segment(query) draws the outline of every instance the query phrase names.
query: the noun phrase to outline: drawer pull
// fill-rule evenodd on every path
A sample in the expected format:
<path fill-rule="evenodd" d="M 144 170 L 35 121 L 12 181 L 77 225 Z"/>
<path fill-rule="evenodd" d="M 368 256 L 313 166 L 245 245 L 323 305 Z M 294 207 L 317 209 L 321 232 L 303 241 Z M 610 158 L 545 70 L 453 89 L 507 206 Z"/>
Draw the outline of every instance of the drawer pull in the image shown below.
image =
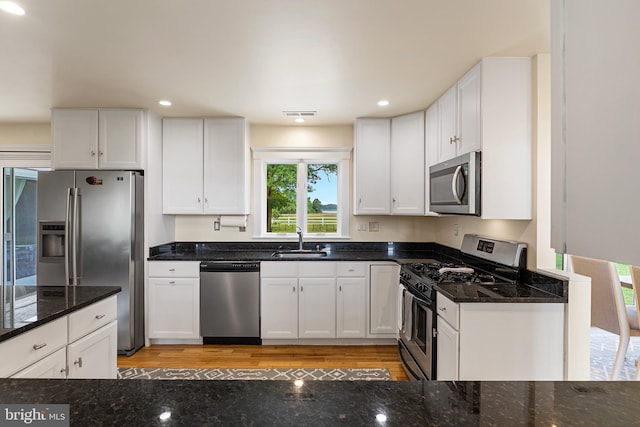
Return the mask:
<path fill-rule="evenodd" d="M 169 281 L 170 286 L 171 285 L 173 285 L 177 282 L 173 281 Z"/>
<path fill-rule="evenodd" d="M 175 268 L 170 268 L 169 270 L 170 272 L 174 272 L 175 270 Z"/>
<path fill-rule="evenodd" d="M 79 357 L 78 360 L 74 361 L 73 363 L 80 368 L 82 368 L 82 359 L 83 358 Z"/>
<path fill-rule="evenodd" d="M 99 314 L 94 317 L 98 320 L 99 320 L 105 317 L 105 314 Z"/>
<path fill-rule="evenodd" d="M 33 347 L 34 350 L 38 350 L 46 346 L 47 344 L 45 343 L 41 343 L 43 344 L 34 344 Z"/>
<path fill-rule="evenodd" d="M 446 307 L 442 307 L 438 308 L 440 310 L 438 311 L 445 312 L 446 312 Z"/>

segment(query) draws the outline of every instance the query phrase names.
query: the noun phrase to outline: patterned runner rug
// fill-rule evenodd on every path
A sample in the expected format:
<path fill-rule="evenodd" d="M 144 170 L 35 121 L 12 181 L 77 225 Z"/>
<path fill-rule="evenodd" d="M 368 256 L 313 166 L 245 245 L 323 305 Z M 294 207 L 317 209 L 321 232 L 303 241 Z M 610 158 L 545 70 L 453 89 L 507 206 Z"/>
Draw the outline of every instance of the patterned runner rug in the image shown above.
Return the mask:
<path fill-rule="evenodd" d="M 205 380 L 294 380 L 298 379 L 305 380 L 346 381 L 377 380 L 390 381 L 391 377 L 387 369 L 381 368 L 368 369 L 364 368 L 332 369 L 306 368 L 308 369 L 294 368 L 264 369 L 193 369 L 171 368 L 118 368 L 118 379 L 164 379 L 171 380 L 182 379 Z"/>

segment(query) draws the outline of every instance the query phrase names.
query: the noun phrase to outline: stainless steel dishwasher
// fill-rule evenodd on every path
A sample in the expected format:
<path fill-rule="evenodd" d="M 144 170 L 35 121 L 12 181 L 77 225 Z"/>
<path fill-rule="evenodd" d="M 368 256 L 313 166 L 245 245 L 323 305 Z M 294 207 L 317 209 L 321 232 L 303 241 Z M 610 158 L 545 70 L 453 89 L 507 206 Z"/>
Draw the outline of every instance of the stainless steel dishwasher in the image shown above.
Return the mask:
<path fill-rule="evenodd" d="M 261 344 L 260 333 L 260 262 L 238 261 L 205 261 L 200 263 L 200 331 L 204 344 Z"/>

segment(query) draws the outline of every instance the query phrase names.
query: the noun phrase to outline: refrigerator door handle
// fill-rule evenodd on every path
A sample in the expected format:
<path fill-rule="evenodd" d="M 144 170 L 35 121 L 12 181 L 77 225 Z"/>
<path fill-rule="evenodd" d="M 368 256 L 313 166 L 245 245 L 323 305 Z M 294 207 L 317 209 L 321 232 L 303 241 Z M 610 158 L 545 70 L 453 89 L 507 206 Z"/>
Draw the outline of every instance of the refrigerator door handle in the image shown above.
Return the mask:
<path fill-rule="evenodd" d="M 72 188 L 66 188 L 66 207 L 64 229 L 64 252 L 65 274 L 65 285 L 69 285 L 70 281 L 70 271 L 69 267 L 70 261 L 69 246 L 71 232 L 70 231 L 70 221 L 71 200 Z"/>
<path fill-rule="evenodd" d="M 78 239 L 79 235 L 78 224 L 78 206 L 79 202 L 78 197 L 79 190 L 80 189 L 76 188 L 71 189 L 73 200 L 73 206 L 71 222 L 72 230 L 72 247 L 71 251 L 72 263 L 72 275 L 73 285 L 76 286 L 78 285 L 78 270 L 77 266 L 78 250 Z"/>

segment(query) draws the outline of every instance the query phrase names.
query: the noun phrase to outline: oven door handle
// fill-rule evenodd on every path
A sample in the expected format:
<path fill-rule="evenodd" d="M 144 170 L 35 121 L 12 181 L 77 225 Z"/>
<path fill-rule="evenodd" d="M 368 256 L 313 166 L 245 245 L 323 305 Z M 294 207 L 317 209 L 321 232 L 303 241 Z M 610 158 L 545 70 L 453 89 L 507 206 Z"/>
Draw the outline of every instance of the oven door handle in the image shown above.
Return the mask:
<path fill-rule="evenodd" d="M 433 306 L 434 304 L 434 302 L 430 300 L 417 296 L 416 295 L 412 293 L 414 301 L 416 301 L 416 302 L 429 307 L 429 308 Z"/>

